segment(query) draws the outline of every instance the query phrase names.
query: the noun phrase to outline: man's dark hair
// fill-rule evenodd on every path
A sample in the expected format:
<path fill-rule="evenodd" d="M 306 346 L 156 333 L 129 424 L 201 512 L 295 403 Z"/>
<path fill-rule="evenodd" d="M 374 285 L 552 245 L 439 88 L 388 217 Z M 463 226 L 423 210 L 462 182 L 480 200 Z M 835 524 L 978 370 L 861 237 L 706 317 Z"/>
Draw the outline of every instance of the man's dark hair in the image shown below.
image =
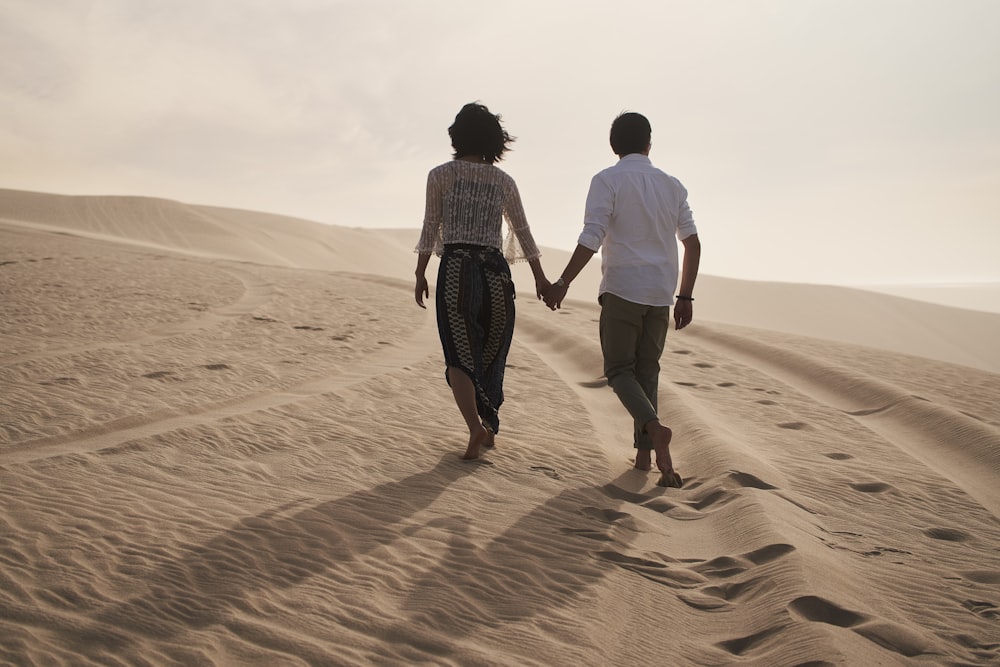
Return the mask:
<path fill-rule="evenodd" d="M 611 146 L 616 155 L 623 156 L 635 153 L 642 153 L 649 147 L 651 138 L 651 127 L 647 118 L 639 113 L 631 112 L 622 112 L 613 122 L 610 132 L 610 140 Z"/>
<path fill-rule="evenodd" d="M 458 113 L 454 122 L 448 129 L 454 151 L 453 157 L 477 156 L 490 163 L 494 163 L 502 159 L 503 154 L 509 149 L 508 145 L 515 140 L 501 125 L 501 115 L 492 114 L 486 106 L 477 102 L 466 104 Z"/>

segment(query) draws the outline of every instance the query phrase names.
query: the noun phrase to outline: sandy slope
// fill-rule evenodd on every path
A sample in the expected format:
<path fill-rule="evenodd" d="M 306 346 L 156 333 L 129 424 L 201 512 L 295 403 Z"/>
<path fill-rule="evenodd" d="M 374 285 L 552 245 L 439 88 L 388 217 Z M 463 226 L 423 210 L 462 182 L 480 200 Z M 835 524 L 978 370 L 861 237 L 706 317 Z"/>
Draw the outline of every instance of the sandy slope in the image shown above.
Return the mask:
<path fill-rule="evenodd" d="M 657 488 L 651 476 L 629 468 L 629 420 L 601 379 L 594 305 L 583 299 L 554 314 L 522 294 L 498 446 L 482 464 L 461 464 L 460 421 L 444 381 L 432 313 L 412 305 L 412 252 L 393 233 L 329 228 L 272 216 L 143 199 L 70 198 L 0 191 L 0 662 L 13 664 L 434 665 L 791 665 L 996 664 L 1000 657 L 1000 374 L 921 357 L 717 318 L 670 334 L 661 385 L 665 418 L 676 428 L 675 459 L 688 481 L 683 490 Z M 937 323 L 888 318 L 897 336 L 945 337 Z M 818 312 L 840 309 L 831 291 L 802 288 Z M 886 313 L 908 302 L 866 295 Z"/>

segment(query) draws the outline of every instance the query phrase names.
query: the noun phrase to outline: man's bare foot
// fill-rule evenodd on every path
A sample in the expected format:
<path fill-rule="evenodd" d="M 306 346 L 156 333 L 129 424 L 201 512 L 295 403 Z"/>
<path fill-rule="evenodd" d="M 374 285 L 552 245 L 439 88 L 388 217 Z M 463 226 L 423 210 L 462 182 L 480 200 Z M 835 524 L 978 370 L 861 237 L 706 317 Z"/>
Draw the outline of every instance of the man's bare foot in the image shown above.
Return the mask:
<path fill-rule="evenodd" d="M 634 467 L 639 470 L 648 471 L 652 469 L 651 456 L 651 450 L 636 449 L 635 463 Z"/>
<path fill-rule="evenodd" d="M 683 480 L 679 474 L 675 470 L 671 469 L 670 471 L 662 472 L 657 484 L 659 486 L 663 487 L 682 488 Z"/>
<path fill-rule="evenodd" d="M 672 459 L 668 448 L 672 438 L 672 430 L 668 427 L 664 426 L 654 419 L 645 425 L 645 432 L 651 436 L 654 451 L 656 455 L 656 459 L 657 467 L 664 472 L 672 469 Z"/>
<path fill-rule="evenodd" d="M 486 429 L 481 426 L 479 428 L 470 433 L 469 441 L 466 452 L 461 458 L 464 460 L 475 460 L 479 458 L 480 453 L 480 449 L 489 434 Z"/>
<path fill-rule="evenodd" d="M 495 446 L 495 434 L 491 431 L 487 430 L 487 435 L 486 439 L 482 442 L 482 447 L 488 449 L 493 449 Z"/>
<path fill-rule="evenodd" d="M 669 445 L 672 439 L 672 430 L 656 421 L 652 421 L 646 425 L 646 432 L 652 437 L 657 467 L 661 471 L 661 476 L 657 483 L 657 486 L 681 488 L 683 481 L 679 474 L 674 470 L 669 449 Z"/>

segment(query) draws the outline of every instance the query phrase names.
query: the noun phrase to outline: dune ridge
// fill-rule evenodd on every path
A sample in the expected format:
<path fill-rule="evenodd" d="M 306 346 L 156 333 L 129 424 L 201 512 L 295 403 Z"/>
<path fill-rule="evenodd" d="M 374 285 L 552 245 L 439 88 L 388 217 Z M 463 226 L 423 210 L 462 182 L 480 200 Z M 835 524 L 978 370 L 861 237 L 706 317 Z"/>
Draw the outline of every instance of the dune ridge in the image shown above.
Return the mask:
<path fill-rule="evenodd" d="M 330 225 L 274 214 L 192 204 L 157 198 L 109 196 L 68 196 L 0 189 L 0 216 L 10 224 L 30 224 L 40 228 L 70 227 L 74 233 L 179 251 L 193 255 L 311 269 L 348 271 L 410 280 L 415 262 L 413 252 L 419 229 L 367 229 Z M 756 281 L 701 275 L 697 287 L 697 315 L 700 320 L 751 327 L 862 345 L 1000 372 L 1000 313 L 957 308 L 855 288 Z M 568 298 L 577 301 L 595 301 L 600 280 L 599 263 L 595 258 L 576 280 Z M 571 254 L 563 250 L 543 248 L 543 262 L 549 274 L 557 275 Z M 525 262 L 512 266 L 515 281 L 527 295 L 534 282 Z"/>
<path fill-rule="evenodd" d="M 602 377 L 594 303 L 583 294 L 555 314 L 522 292 L 497 445 L 480 464 L 461 463 L 461 423 L 444 380 L 433 315 L 412 304 L 412 253 L 404 233 L 325 226 L 263 214 L 139 199 L 84 199 L 0 190 L 0 662 L 22 665 L 137 664 L 300 665 L 588 665 L 631 664 L 721 665 L 996 664 L 1000 659 L 1000 509 L 995 488 L 1000 457 L 1000 375 L 981 368 L 850 342 L 713 318 L 670 333 L 662 367 L 660 411 L 676 432 L 672 451 L 686 482 L 682 490 L 655 487 L 655 476 L 631 469 L 631 423 Z M 883 322 L 900 341 L 921 324 L 917 312 Z M 894 312 L 901 302 L 871 294 L 871 308 Z M 706 300 L 719 308 L 742 294 L 724 289 Z M 805 289 L 818 311 L 833 291 Z M 947 330 L 926 322 L 925 341 Z"/>

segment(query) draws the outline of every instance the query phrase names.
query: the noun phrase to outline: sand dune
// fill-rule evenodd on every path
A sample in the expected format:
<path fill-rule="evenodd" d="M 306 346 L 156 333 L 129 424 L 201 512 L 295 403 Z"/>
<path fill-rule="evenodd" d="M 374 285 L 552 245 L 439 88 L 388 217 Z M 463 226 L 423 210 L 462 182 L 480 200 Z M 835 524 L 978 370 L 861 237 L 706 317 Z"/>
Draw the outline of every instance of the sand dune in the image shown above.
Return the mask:
<path fill-rule="evenodd" d="M 574 299 L 556 314 L 522 292 L 498 445 L 482 464 L 461 464 L 461 422 L 445 384 L 432 312 L 412 304 L 413 230 L 360 230 L 249 212 L 141 198 L 80 198 L 0 190 L 0 663 L 20 665 L 138 664 L 295 665 L 812 665 L 997 664 L 1000 660 L 1000 381 L 995 347 L 996 317 L 855 290 L 706 279 L 699 285 L 697 323 L 669 336 L 661 383 L 665 419 L 675 428 L 674 458 L 687 481 L 683 489 L 663 489 L 629 465 L 631 424 L 601 377 L 590 272 L 574 285 Z M 551 251 L 546 269 L 557 271 L 566 255 Z"/>

